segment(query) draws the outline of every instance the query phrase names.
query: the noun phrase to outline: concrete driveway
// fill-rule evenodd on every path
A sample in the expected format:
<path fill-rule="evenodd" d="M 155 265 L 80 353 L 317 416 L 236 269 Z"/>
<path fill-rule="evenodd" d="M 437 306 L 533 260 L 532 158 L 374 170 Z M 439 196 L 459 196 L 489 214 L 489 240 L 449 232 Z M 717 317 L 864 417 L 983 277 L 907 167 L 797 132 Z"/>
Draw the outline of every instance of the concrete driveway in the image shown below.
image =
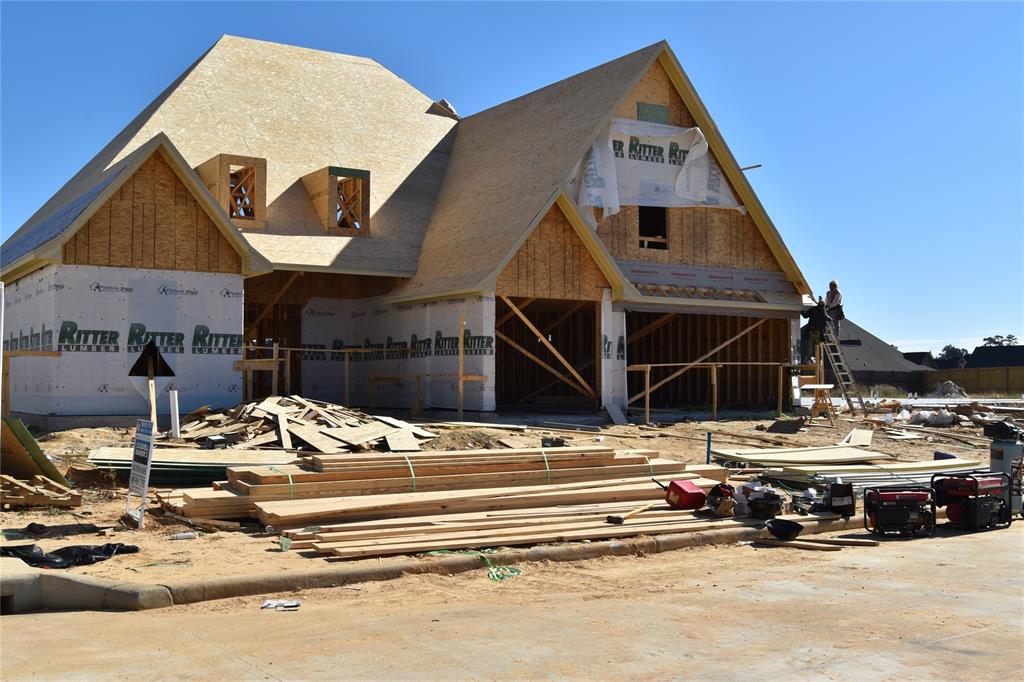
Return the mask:
<path fill-rule="evenodd" d="M 2 679 L 273 679 L 505 679 L 518 678 L 743 679 L 1017 679 L 1024 664 L 1024 522 L 1008 530 L 884 543 L 879 547 L 820 552 L 746 546 L 708 547 L 643 557 L 614 557 L 570 564 L 527 564 L 523 575 L 495 584 L 480 571 L 456 576 L 412 576 L 392 582 L 273 596 L 301 598 L 304 604 L 298 612 L 260 611 L 261 598 L 241 598 L 139 613 L 53 613 L 0 618 Z"/>

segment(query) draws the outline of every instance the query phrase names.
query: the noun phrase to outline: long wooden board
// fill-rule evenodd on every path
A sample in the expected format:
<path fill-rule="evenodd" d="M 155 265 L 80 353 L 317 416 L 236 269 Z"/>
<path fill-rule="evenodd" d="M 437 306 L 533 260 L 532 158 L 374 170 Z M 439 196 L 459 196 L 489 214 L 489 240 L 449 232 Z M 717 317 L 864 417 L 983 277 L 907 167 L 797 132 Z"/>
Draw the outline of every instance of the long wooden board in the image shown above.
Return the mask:
<path fill-rule="evenodd" d="M 516 534 L 488 534 L 474 538 L 468 537 L 445 537 L 425 539 L 418 541 L 381 544 L 352 543 L 345 546 L 332 548 L 332 553 L 339 558 L 353 558 L 416 553 L 441 549 L 453 549 L 510 546 L 542 543 L 608 539 L 638 535 L 654 535 L 681 532 L 693 532 L 726 528 L 755 527 L 761 523 L 751 519 L 713 519 L 702 522 L 685 521 L 677 523 L 667 523 L 658 527 L 641 530 L 625 525 L 606 524 L 602 527 L 562 531 L 549 531 L 541 530 Z M 842 548 L 817 545 L 827 551 Z"/>

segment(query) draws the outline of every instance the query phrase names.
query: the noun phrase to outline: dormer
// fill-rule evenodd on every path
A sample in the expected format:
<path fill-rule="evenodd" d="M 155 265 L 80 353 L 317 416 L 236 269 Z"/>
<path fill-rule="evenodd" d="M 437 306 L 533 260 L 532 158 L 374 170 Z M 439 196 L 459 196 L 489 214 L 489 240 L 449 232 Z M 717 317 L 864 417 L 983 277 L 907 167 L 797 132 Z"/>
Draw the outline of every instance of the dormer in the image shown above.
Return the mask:
<path fill-rule="evenodd" d="M 266 203 L 267 169 L 266 159 L 256 157 L 227 154 L 220 154 L 208 160 L 195 169 L 217 201 L 238 228 L 262 229 L 266 223 Z"/>
<path fill-rule="evenodd" d="M 370 229 L 370 172 L 366 170 L 329 166 L 308 174 L 301 179 L 310 199 L 313 203 L 325 231 L 331 234 L 346 236 L 368 236 Z"/>

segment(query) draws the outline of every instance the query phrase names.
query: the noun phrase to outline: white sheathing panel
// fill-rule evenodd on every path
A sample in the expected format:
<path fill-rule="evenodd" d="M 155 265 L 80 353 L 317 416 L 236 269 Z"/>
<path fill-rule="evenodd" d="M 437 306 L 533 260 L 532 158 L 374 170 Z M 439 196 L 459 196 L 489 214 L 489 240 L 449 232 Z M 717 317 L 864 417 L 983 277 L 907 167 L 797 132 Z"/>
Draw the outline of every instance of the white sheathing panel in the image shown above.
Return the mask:
<path fill-rule="evenodd" d="M 353 348 L 372 349 L 370 354 L 351 354 L 349 358 L 350 404 L 370 405 L 369 376 L 402 376 L 401 382 L 376 382 L 373 391 L 373 406 L 404 408 L 411 406 L 416 390 L 415 375 L 434 375 L 421 380 L 422 408 L 457 408 L 458 322 L 461 314 L 465 319 L 465 373 L 488 376 L 487 382 L 465 382 L 465 410 L 494 411 L 494 297 L 474 297 L 397 306 L 385 304 L 378 298 L 351 300 L 314 298 L 303 308 L 302 329 L 303 347 L 308 349 L 302 355 L 302 385 L 305 396 L 340 402 L 344 400 L 344 363 L 342 355 L 325 353 L 325 349 Z"/>
<path fill-rule="evenodd" d="M 625 412 L 627 407 L 626 360 L 625 310 L 614 310 L 612 305 L 610 291 L 604 290 L 601 306 L 601 327 L 602 343 L 601 366 L 601 399 L 603 405 L 615 404 Z"/>
<path fill-rule="evenodd" d="M 46 267 L 47 285 L 54 301 L 45 322 L 53 331 L 49 349 L 61 351 L 60 358 L 32 359 L 31 375 L 49 376 L 46 390 L 38 394 L 13 386 L 12 409 L 21 411 L 65 415 L 107 415 L 146 414 L 147 402 L 129 382 L 128 372 L 146 342 L 153 337 L 176 377 L 163 385 L 158 400 L 158 412 L 168 412 L 167 390 L 178 389 L 181 411 L 189 411 L 207 403 L 215 408 L 237 404 L 240 397 L 240 374 L 232 370 L 233 361 L 241 358 L 243 314 L 243 287 L 241 275 L 64 265 Z M 35 316 L 17 311 L 22 302 L 9 304 L 8 311 L 22 327 L 32 326 Z M 34 378 L 22 378 L 19 368 L 19 381 L 32 383 Z"/>
<path fill-rule="evenodd" d="M 54 277 L 56 266 L 49 266 L 5 286 L 3 348 L 5 352 L 18 350 L 49 351 L 55 349 L 57 324 L 55 309 L 58 292 Z M 56 358 L 10 358 L 9 392 L 12 410 L 43 414 L 52 411 L 52 389 Z"/>

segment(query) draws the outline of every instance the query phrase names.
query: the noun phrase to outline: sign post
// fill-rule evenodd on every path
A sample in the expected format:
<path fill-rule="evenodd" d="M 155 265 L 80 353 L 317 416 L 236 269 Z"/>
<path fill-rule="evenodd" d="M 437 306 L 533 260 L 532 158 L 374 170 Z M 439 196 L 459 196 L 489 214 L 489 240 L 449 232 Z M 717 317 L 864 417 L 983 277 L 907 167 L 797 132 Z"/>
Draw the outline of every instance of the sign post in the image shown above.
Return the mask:
<path fill-rule="evenodd" d="M 125 514 L 136 521 L 139 529 L 143 528 L 148 486 L 152 461 L 154 444 L 153 439 L 153 429 L 154 425 L 152 421 L 139 419 L 137 425 Z M 138 507 L 132 508 L 132 497 L 133 493 L 140 498 Z"/>

